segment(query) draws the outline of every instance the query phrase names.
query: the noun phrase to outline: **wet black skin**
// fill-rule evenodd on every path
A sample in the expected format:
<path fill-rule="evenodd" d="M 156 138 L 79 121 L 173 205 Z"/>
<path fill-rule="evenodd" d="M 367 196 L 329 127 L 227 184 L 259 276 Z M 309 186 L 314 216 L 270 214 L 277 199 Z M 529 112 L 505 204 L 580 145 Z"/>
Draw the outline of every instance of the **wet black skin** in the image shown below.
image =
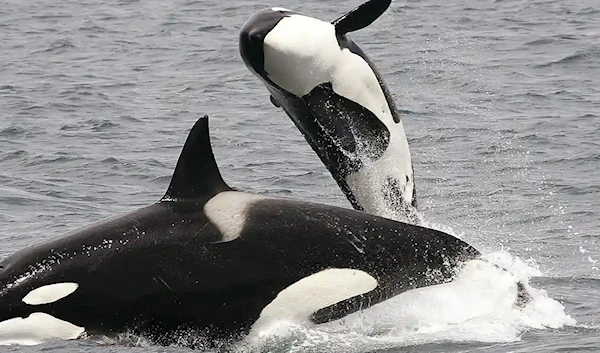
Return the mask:
<path fill-rule="evenodd" d="M 411 289 L 450 281 L 461 262 L 479 257 L 478 251 L 459 239 L 438 231 L 398 222 L 349 209 L 285 199 L 262 199 L 249 206 L 240 236 L 234 239 L 226 238 L 202 211 L 205 203 L 219 193 L 233 190 L 222 181 L 210 147 L 207 118 L 202 118 L 196 124 L 186 142 L 165 198 L 157 203 L 118 217 L 106 220 L 75 231 L 59 239 L 17 252 L 0 262 L 0 322 L 15 317 L 26 317 L 33 312 L 43 312 L 82 327 L 92 333 L 118 333 L 126 330 L 148 336 L 160 344 L 171 344 L 176 337 L 174 333 L 189 329 L 207 334 L 211 339 L 236 338 L 248 332 L 262 310 L 283 289 L 305 277 L 328 268 L 350 268 L 364 271 L 378 280 L 378 287 L 370 292 L 341 302 L 313 313 L 311 319 L 316 323 L 328 322 Z M 75 282 L 80 286 L 74 293 L 53 303 L 35 306 L 24 304 L 21 299 L 32 290 L 45 285 L 64 282 Z M 29 273 L 34 274 L 21 281 L 16 281 Z"/>
<path fill-rule="evenodd" d="M 96 333 L 122 332 L 127 329 L 166 338 L 181 328 L 208 329 L 214 337 L 226 337 L 246 333 L 259 316 L 261 310 L 282 290 L 300 279 L 327 268 L 350 268 L 363 270 L 378 280 L 380 286 L 372 292 L 336 306 L 332 312 L 322 311 L 314 314 L 313 321 L 320 323 L 340 318 L 360 308 L 365 308 L 410 289 L 450 281 L 458 261 L 477 257 L 478 251 L 463 242 L 440 232 L 403 224 L 351 210 L 284 200 L 269 200 L 256 203 L 249 214 L 247 225 L 239 238 L 228 242 L 218 242 L 222 236 L 216 227 L 207 220 L 194 204 L 161 202 L 115 220 L 101 223 L 58 240 L 16 254 L 1 262 L 4 269 L 0 275 L 3 287 L 41 263 L 46 269 L 0 296 L 0 320 L 27 316 L 33 312 L 45 312 Z M 20 300 L 30 291 L 43 285 L 62 282 L 75 282 L 80 286 L 73 294 L 52 304 L 37 306 L 26 305 Z M 112 249 L 103 244 L 105 239 L 113 239 Z M 439 275 L 432 277 L 426 275 L 433 270 L 440 270 Z M 354 245 L 364 249 L 364 254 L 357 251 Z M 88 252 L 81 249 L 98 247 Z"/>

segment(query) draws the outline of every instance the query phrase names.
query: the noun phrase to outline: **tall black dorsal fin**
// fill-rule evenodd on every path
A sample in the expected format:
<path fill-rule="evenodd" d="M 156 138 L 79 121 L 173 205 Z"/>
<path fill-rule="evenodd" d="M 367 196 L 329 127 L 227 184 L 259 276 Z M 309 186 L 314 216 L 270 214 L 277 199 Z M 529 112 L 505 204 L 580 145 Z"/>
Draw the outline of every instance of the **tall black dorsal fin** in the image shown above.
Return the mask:
<path fill-rule="evenodd" d="M 336 33 L 338 35 L 343 35 L 347 33 L 359 30 L 366 27 L 372 23 L 384 13 L 391 4 L 391 0 L 371 0 L 359 6 L 332 22 L 335 27 Z"/>
<path fill-rule="evenodd" d="M 223 180 L 214 157 L 210 142 L 208 116 L 203 116 L 194 125 L 189 134 L 181 153 L 169 186 L 165 196 L 160 200 L 163 201 L 204 199 L 209 198 L 223 191 L 232 190 Z"/>

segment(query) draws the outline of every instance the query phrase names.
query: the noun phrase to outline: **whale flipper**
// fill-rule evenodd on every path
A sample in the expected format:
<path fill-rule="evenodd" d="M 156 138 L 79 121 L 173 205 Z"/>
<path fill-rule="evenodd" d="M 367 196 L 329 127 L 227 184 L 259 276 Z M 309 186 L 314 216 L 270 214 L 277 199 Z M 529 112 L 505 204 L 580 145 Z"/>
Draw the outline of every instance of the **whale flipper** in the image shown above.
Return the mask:
<path fill-rule="evenodd" d="M 270 94 L 270 100 L 273 105 L 278 108 L 282 107 L 281 106 L 275 99 L 272 94 L 271 96 Z"/>
<path fill-rule="evenodd" d="M 391 4 L 391 0 L 371 0 L 359 6 L 342 16 L 331 22 L 335 27 L 336 34 L 341 35 L 362 29 L 366 27 L 372 23 L 384 13 Z"/>
<path fill-rule="evenodd" d="M 373 160 L 380 158 L 389 144 L 390 132 L 386 126 L 373 112 L 361 105 L 335 92 L 331 83 L 327 82 L 319 85 L 302 98 L 315 115 L 323 118 L 317 120 L 322 127 L 333 137 L 333 142 L 347 153 L 358 153 L 362 156 L 367 156 Z"/>
<path fill-rule="evenodd" d="M 208 116 L 205 115 L 196 122 L 189 134 L 181 153 L 174 172 L 169 186 L 165 195 L 160 201 L 167 201 L 176 200 L 180 201 L 187 200 L 209 199 L 220 192 L 233 190 L 223 180 L 215 160 L 210 141 L 208 121 Z"/>

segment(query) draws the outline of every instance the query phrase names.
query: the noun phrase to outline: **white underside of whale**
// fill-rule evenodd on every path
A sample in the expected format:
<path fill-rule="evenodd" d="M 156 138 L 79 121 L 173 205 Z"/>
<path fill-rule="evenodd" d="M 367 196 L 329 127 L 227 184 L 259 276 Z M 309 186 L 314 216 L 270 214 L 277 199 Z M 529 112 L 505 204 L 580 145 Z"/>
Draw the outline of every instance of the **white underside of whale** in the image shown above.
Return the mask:
<path fill-rule="evenodd" d="M 369 292 L 377 287 L 377 280 L 362 270 L 331 268 L 314 274 L 292 284 L 280 292 L 274 300 L 263 309 L 258 320 L 254 324 L 250 332 L 250 336 L 258 334 L 275 323 L 284 320 L 304 325 L 310 325 L 309 317 L 314 312 L 355 296 Z"/>
<path fill-rule="evenodd" d="M 382 187 L 388 178 L 393 178 L 398 182 L 404 203 L 408 205 L 412 204 L 414 185 L 412 163 L 408 144 L 402 122 L 394 122 L 387 100 L 374 72 L 364 59 L 346 48 L 340 48 L 335 33 L 335 27 L 330 23 L 298 14 L 294 14 L 282 19 L 264 38 L 264 67 L 270 80 L 300 98 L 313 90 L 318 85 L 329 82 L 337 94 L 355 102 L 368 109 L 383 122 L 390 132 L 390 139 L 388 148 L 378 160 L 366 163 L 361 170 L 348 176 L 346 180 L 356 199 L 366 212 L 386 217 L 398 219 L 396 210 L 391 210 L 382 197 Z M 369 159 L 361 158 L 364 162 Z"/>
<path fill-rule="evenodd" d="M 56 318 L 48 314 L 40 312 L 35 312 L 24 318 L 15 318 L 0 322 L 0 345 L 35 345 L 56 340 L 69 340 L 78 338 L 86 329 Z"/>

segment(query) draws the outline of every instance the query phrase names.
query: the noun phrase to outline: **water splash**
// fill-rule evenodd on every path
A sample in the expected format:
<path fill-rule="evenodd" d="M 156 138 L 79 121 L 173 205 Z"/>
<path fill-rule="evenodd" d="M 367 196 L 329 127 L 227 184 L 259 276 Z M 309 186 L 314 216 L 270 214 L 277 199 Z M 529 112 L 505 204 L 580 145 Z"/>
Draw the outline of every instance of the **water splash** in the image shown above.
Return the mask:
<path fill-rule="evenodd" d="M 447 342 L 456 343 L 501 343 L 519 341 L 523 333 L 533 329 L 554 329 L 577 324 L 576 320 L 565 312 L 565 307 L 559 302 L 549 297 L 546 291 L 529 286 L 529 278 L 544 276 L 533 259 L 523 260 L 504 250 L 483 253 L 483 260 L 468 261 L 453 282 L 408 291 L 360 312 L 354 313 L 334 322 L 323 325 L 308 327 L 295 322 L 280 321 L 238 344 L 237 350 L 241 352 L 251 351 L 322 352 L 361 352 L 409 346 Z M 518 281 L 523 283 L 532 299 L 523 309 L 516 306 Z M 423 220 L 424 226 L 440 230 L 461 238 L 463 234 L 458 234 L 451 228 Z"/>
<path fill-rule="evenodd" d="M 490 253 L 483 256 L 487 261 L 476 260 L 468 262 L 453 282 L 409 291 L 363 311 L 349 315 L 343 319 L 324 325 L 308 327 L 292 322 L 278 322 L 238 346 L 239 352 L 260 351 L 313 352 L 360 352 L 399 347 L 446 342 L 459 343 L 471 342 L 494 343 L 518 341 L 524 332 L 533 329 L 560 328 L 567 325 L 576 325 L 576 321 L 565 313 L 564 306 L 548 296 L 544 290 L 525 285 L 533 300 L 524 308 L 515 307 L 517 281 L 526 282 L 532 276 L 540 274 L 538 268 L 503 251 Z M 510 268 L 506 272 L 497 266 Z"/>

